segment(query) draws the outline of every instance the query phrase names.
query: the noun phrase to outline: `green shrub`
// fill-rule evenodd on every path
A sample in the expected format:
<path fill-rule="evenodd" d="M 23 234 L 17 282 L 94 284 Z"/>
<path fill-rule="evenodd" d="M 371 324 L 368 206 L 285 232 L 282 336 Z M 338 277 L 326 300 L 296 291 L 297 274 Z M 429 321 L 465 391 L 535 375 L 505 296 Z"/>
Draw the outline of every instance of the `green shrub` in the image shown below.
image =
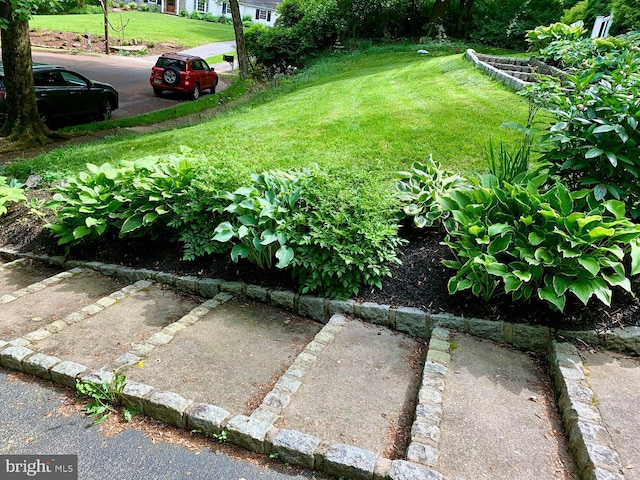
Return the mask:
<path fill-rule="evenodd" d="M 596 199 L 613 198 L 624 201 L 633 216 L 640 216 L 640 131 L 638 127 L 640 120 L 640 56 L 630 51 L 621 54 L 616 53 L 598 57 L 593 67 L 568 78 L 567 85 L 568 89 L 561 93 L 553 92 L 546 98 L 550 104 L 548 110 L 557 120 L 542 138 L 543 153 L 542 160 L 550 163 L 553 171 L 564 177 L 571 188 L 592 187 Z"/>
<path fill-rule="evenodd" d="M 171 222 L 173 215 L 172 205 L 183 195 L 194 175 L 194 168 L 188 156 L 181 155 L 167 158 L 150 157 L 131 162 L 125 161 L 116 166 L 106 163 L 99 167 L 91 164 L 87 164 L 87 172 L 82 172 L 54 189 L 53 200 L 48 204 L 49 208 L 56 210 L 56 222 L 47 225 L 60 244 L 75 245 L 88 240 L 96 240 L 102 237 L 110 230 L 117 230 L 120 236 L 147 235 L 152 237 Z"/>
<path fill-rule="evenodd" d="M 405 217 L 412 217 L 414 225 L 418 228 L 431 227 L 440 225 L 443 219 L 448 216 L 448 212 L 443 210 L 440 199 L 452 189 L 466 188 L 470 185 L 464 178 L 442 169 L 440 164 L 430 156 L 426 163 L 414 162 L 410 172 L 398 172 L 399 179 L 396 185 L 398 198 L 402 205 L 402 210 Z"/>
<path fill-rule="evenodd" d="M 578 22 L 568 25 L 559 22 L 546 26 L 539 26 L 534 29 L 527 32 L 525 38 L 529 46 L 529 51 L 534 52 L 538 52 L 550 44 L 555 41 L 562 40 L 576 41 L 584 37 L 587 32 L 583 26 L 583 21 Z"/>
<path fill-rule="evenodd" d="M 26 202 L 27 198 L 23 190 L 21 185 L 14 181 L 8 182 L 6 177 L 0 175 L 0 216 L 4 215 L 7 211 L 7 207 L 9 203 Z"/>
<path fill-rule="evenodd" d="M 580 0 L 572 7 L 564 11 L 560 21 L 566 24 L 571 24 L 580 21 L 584 21 L 586 16 L 586 12 L 588 5 L 588 0 Z"/>
<path fill-rule="evenodd" d="M 452 216 L 444 222 L 447 229 L 446 243 L 457 258 L 443 263 L 457 272 L 450 280 L 448 286 L 450 293 L 471 289 L 472 293 L 487 300 L 501 294 L 511 294 L 514 300 L 527 300 L 535 295 L 560 311 L 564 309 L 568 294 L 572 294 L 585 304 L 593 295 L 608 306 L 611 302 L 612 292 L 611 287 L 618 286 L 630 292 L 630 284 L 624 264 L 628 254 L 631 258 L 630 275 L 640 274 L 640 226 L 634 224 L 626 218 L 624 204 L 615 200 L 598 202 L 585 190 L 570 192 L 561 182 L 546 188 L 546 175 L 527 174 L 520 177 L 517 182 L 500 184 L 494 176 L 484 176 L 474 189 L 452 191 L 445 201 Z"/>
<path fill-rule="evenodd" d="M 277 261 L 276 268 L 287 268 L 294 256 L 294 251 L 290 245 L 291 230 L 293 226 L 291 220 L 299 208 L 298 204 L 305 185 L 313 179 L 309 170 L 300 172 L 290 171 L 291 172 L 274 171 L 250 175 L 254 184 L 241 187 L 235 191 L 222 193 L 221 197 L 231 202 L 223 210 L 231 216 L 230 220 L 220 223 L 215 230 L 214 241 L 222 243 L 232 243 L 231 256 L 234 262 L 244 258 L 264 269 L 272 268 L 275 257 Z"/>
<path fill-rule="evenodd" d="M 295 255 L 291 263 L 293 277 L 298 279 L 299 288 L 302 293 L 316 293 L 333 297 L 344 298 L 357 294 L 362 286 L 374 286 L 381 288 L 383 278 L 391 276 L 391 265 L 401 263 L 398 257 L 398 249 L 404 242 L 398 235 L 398 226 L 394 221 L 394 203 L 389 200 L 386 207 L 382 207 L 377 193 L 371 191 L 367 179 L 357 179 L 341 180 L 320 172 L 315 176 L 314 182 L 305 187 L 302 210 L 294 219 L 295 229 L 291 242 Z"/>

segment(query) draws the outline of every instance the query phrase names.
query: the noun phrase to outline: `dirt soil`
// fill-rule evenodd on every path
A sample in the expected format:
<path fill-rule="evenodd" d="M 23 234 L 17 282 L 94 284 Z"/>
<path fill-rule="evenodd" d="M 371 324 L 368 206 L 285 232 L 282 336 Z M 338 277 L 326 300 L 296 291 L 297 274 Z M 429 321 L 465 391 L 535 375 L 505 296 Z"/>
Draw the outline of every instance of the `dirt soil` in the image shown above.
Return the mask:
<path fill-rule="evenodd" d="M 105 53 L 105 39 L 104 35 L 91 37 L 91 45 L 86 37 L 80 33 L 65 32 L 46 30 L 30 30 L 30 39 L 32 47 L 71 51 Z M 110 33 L 109 44 L 111 48 L 111 53 L 117 53 L 131 55 L 158 55 L 170 51 L 180 51 L 185 49 L 185 47 L 174 42 L 161 42 L 153 44 L 146 44 L 139 40 L 133 39 L 125 39 L 124 41 L 114 33 Z M 124 45 L 125 49 L 118 49 Z"/>
<path fill-rule="evenodd" d="M 601 331 L 609 328 L 640 325 L 640 278 L 636 277 L 631 282 L 635 295 L 631 295 L 618 288 L 614 289 L 612 306 L 608 307 L 592 299 L 586 307 L 577 300 L 569 299 L 564 314 L 553 311 L 543 302 L 536 299 L 525 302 L 512 302 L 508 295 L 486 302 L 466 292 L 448 295 L 447 282 L 453 272 L 441 264 L 441 260 L 452 258 L 448 248 L 440 244 L 445 237 L 442 230 L 430 230 L 419 233 L 406 227 L 399 233 L 409 241 L 401 250 L 402 265 L 392 267 L 392 277 L 384 280 L 382 289 L 363 287 L 356 299 L 361 302 L 367 301 L 394 306 L 416 307 L 434 313 L 445 312 L 461 316 L 537 324 L 568 329 L 595 329 Z M 99 261 L 180 274 L 234 280 L 276 288 L 296 290 L 296 284 L 287 273 L 277 270 L 264 272 L 247 263 L 233 263 L 228 255 L 214 255 L 193 261 L 182 261 L 180 246 L 165 240 L 121 239 L 109 237 L 96 244 L 75 247 L 68 258 Z M 49 234 L 44 225 L 54 218 L 38 215 L 25 206 L 12 204 L 7 214 L 0 218 L 0 246 L 50 255 L 62 255 L 64 251 Z M 47 191 L 35 189 L 28 194 L 43 199 L 50 195 Z"/>

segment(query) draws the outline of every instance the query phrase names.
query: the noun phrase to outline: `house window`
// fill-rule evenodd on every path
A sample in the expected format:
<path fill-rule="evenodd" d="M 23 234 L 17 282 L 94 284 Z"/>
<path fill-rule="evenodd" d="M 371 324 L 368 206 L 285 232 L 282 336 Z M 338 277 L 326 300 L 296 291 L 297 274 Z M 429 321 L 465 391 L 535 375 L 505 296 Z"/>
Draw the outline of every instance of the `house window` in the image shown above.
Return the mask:
<path fill-rule="evenodd" d="M 265 20 L 268 22 L 272 21 L 271 20 L 271 11 L 265 10 L 256 9 L 256 17 L 255 15 L 256 20 Z"/>
<path fill-rule="evenodd" d="M 159 0 L 144 0 L 149 4 L 153 4 L 157 5 Z"/>
<path fill-rule="evenodd" d="M 230 15 L 231 11 L 230 6 L 225 2 L 223 2 L 222 5 L 222 14 L 224 15 L 229 13 Z"/>
<path fill-rule="evenodd" d="M 208 0 L 194 0 L 194 9 L 199 12 L 205 13 L 207 12 Z"/>

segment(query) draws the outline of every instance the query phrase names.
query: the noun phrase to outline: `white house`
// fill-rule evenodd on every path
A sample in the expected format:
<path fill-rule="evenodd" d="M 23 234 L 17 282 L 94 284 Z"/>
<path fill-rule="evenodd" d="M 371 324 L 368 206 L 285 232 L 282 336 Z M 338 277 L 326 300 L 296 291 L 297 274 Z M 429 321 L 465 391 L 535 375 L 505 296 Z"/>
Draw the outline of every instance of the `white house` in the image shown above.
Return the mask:
<path fill-rule="evenodd" d="M 138 4 L 158 5 L 163 13 L 179 15 L 183 10 L 190 14 L 196 12 L 218 16 L 226 16 L 231 18 L 231 12 L 228 0 L 136 0 Z M 266 25 L 273 26 L 278 16 L 276 9 L 279 0 L 239 0 L 239 4 L 241 16 L 251 16 L 253 21 Z"/>

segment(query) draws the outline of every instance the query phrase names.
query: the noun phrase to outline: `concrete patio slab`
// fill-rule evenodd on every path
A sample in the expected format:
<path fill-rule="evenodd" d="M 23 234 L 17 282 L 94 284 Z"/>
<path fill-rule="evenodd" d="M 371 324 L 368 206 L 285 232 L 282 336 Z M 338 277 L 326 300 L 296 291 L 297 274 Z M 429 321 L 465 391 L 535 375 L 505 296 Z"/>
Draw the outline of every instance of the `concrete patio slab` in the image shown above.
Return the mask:
<path fill-rule="evenodd" d="M 76 311 L 121 288 L 121 284 L 112 278 L 93 272 L 88 271 L 65 279 L 60 282 L 21 297 L 2 306 L 0 310 L 0 339 L 10 341 L 20 336 L 38 329 L 62 318 L 69 313 Z"/>
<path fill-rule="evenodd" d="M 441 429 L 440 454 L 437 469 L 448 478 L 507 480 L 571 479 L 577 477 L 562 431 L 562 427 L 550 388 L 543 380 L 545 373 L 527 354 L 461 333 L 452 337 L 451 357 L 445 383 Z"/>
<path fill-rule="evenodd" d="M 587 373 L 586 377 L 595 395 L 595 403 L 606 425 L 623 467 L 624 479 L 629 480 L 640 480 L 640 422 L 637 408 L 640 404 L 640 358 L 606 351 L 581 351 Z"/>
<path fill-rule="evenodd" d="M 102 310 L 97 313 L 67 327 L 57 333 L 35 343 L 32 348 L 39 352 L 73 361 L 93 369 L 110 368 L 118 357 L 126 353 L 135 345 L 143 342 L 166 326 L 178 320 L 199 304 L 192 298 L 179 293 L 174 290 L 153 284 L 149 288 L 141 290 Z"/>
<path fill-rule="evenodd" d="M 387 457 L 401 458 L 407 445 L 407 438 L 399 438 L 411 423 L 414 415 L 425 349 L 424 343 L 410 337 L 383 327 L 352 320 L 346 324 L 341 332 L 318 358 L 317 365 L 304 376 L 302 384 L 276 424 L 279 428 L 299 430 L 319 437 L 329 442 L 356 445 Z"/>
<path fill-rule="evenodd" d="M 160 390 L 170 390 L 194 401 L 216 405 L 236 414 L 248 414 L 259 405 L 264 395 L 271 390 L 280 377 L 306 345 L 320 329 L 321 325 L 281 310 L 255 303 L 232 300 L 215 308 L 195 323 L 178 332 L 170 343 L 154 350 L 146 357 L 144 369 L 134 366 L 125 371 L 128 379 L 154 386 Z"/>

